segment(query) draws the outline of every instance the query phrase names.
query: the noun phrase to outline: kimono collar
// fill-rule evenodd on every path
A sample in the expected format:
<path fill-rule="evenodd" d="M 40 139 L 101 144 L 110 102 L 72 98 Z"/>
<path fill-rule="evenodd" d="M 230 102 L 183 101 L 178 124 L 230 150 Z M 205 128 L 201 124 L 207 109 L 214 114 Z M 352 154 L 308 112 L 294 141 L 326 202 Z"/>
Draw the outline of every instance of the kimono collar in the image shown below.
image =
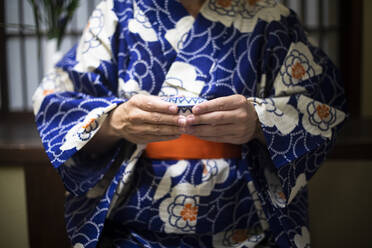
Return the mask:
<path fill-rule="evenodd" d="M 274 7 L 278 4 L 277 0 L 206 0 L 201 9 L 199 15 L 201 14 L 205 18 L 213 22 L 218 22 L 222 23 L 226 26 L 235 26 L 240 32 L 251 32 L 253 27 L 257 20 L 259 12 L 265 9 Z M 147 17 L 155 29 L 161 32 L 167 30 L 174 29 L 178 21 L 183 18 L 190 15 L 185 8 L 180 2 L 179 0 L 134 0 L 138 6 Z M 272 13 L 265 13 L 264 16 L 270 15 Z"/>
<path fill-rule="evenodd" d="M 173 29 L 178 21 L 182 18 L 190 15 L 187 11 L 183 6 L 178 0 L 134 0 L 138 6 L 148 19 L 155 30 L 162 32 L 165 30 Z"/>

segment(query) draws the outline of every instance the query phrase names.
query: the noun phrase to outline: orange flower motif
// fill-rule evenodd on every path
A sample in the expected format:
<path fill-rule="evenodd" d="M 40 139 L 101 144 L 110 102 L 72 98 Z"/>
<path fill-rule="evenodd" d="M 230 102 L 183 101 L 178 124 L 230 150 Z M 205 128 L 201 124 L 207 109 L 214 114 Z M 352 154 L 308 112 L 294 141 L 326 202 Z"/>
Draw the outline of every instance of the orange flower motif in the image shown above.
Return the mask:
<path fill-rule="evenodd" d="M 292 66 L 292 77 L 298 80 L 302 79 L 305 76 L 306 72 L 302 64 L 301 66 L 301 63 L 297 62 L 296 62 L 296 64 Z"/>
<path fill-rule="evenodd" d="M 284 193 L 283 192 L 279 192 L 278 194 L 279 198 L 283 199 L 281 200 L 286 200 L 286 197 Z"/>
<path fill-rule="evenodd" d="M 89 20 L 86 26 L 85 25 L 85 30 L 89 30 L 91 23 L 90 25 L 90 21 Z"/>
<path fill-rule="evenodd" d="M 249 236 L 248 237 L 248 233 L 247 230 L 239 229 L 235 230 L 234 230 L 231 238 L 234 243 L 241 243 L 246 240 L 247 240 Z"/>
<path fill-rule="evenodd" d="M 189 203 L 187 205 L 186 203 L 183 209 L 180 213 L 184 221 L 195 221 L 198 213 L 198 207 L 193 205 Z"/>
<path fill-rule="evenodd" d="M 208 170 L 206 165 L 204 163 L 203 166 L 203 175 L 207 175 L 208 174 Z"/>
<path fill-rule="evenodd" d="M 88 123 L 82 126 L 85 130 L 87 128 L 97 119 L 93 118 L 91 119 L 90 119 Z"/>
<path fill-rule="evenodd" d="M 261 0 L 248 0 L 249 4 L 252 5 L 257 5 L 255 4 Z"/>
<path fill-rule="evenodd" d="M 227 8 L 231 6 L 232 2 L 232 0 L 218 0 L 217 3 L 219 5 L 223 7 L 223 8 Z"/>
<path fill-rule="evenodd" d="M 54 93 L 54 90 L 50 89 L 47 89 L 43 91 L 43 96 L 44 96 Z"/>
<path fill-rule="evenodd" d="M 323 120 L 327 118 L 330 114 L 330 109 L 327 105 L 323 104 L 322 105 L 318 105 L 316 108 L 317 113 L 319 117 Z"/>

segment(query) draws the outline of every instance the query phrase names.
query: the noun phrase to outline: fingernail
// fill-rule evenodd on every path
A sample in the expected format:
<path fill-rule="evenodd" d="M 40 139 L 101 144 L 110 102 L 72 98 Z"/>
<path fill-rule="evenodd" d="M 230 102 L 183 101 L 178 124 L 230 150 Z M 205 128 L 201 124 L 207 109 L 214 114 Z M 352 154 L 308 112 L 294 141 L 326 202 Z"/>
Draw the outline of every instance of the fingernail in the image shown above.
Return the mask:
<path fill-rule="evenodd" d="M 192 110 L 192 112 L 196 114 L 200 111 L 200 107 L 198 106 L 194 106 Z"/>
<path fill-rule="evenodd" d="M 176 113 L 177 111 L 177 106 L 173 105 L 169 106 L 169 111 L 173 113 Z"/>

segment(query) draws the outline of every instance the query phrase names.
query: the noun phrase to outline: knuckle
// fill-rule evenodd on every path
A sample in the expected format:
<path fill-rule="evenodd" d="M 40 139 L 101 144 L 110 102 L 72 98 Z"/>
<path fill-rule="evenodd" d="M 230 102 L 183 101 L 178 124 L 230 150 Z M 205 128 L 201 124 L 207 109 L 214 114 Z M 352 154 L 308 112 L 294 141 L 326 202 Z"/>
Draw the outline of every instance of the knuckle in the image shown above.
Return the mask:
<path fill-rule="evenodd" d="M 130 111 L 130 108 L 131 110 L 134 106 L 134 103 L 132 99 L 132 98 L 130 99 L 125 103 L 121 105 L 123 106 L 125 110 Z"/>
<path fill-rule="evenodd" d="M 161 126 L 159 125 L 155 125 L 154 127 L 154 131 L 153 129 L 154 133 L 159 133 L 161 130 Z"/>
<path fill-rule="evenodd" d="M 133 122 L 137 122 L 143 120 L 142 114 L 141 116 L 137 111 L 131 111 L 128 116 L 128 120 L 133 123 Z"/>
<path fill-rule="evenodd" d="M 133 104 L 139 101 L 139 97 L 140 98 L 138 94 L 134 95 L 130 98 L 128 102 L 132 104 Z"/>
<path fill-rule="evenodd" d="M 130 112 L 127 117 L 128 121 L 132 123 L 133 122 L 136 120 L 136 115 L 132 112 Z"/>
<path fill-rule="evenodd" d="M 147 101 L 143 103 L 143 107 L 148 110 L 152 110 L 153 108 L 153 103 L 151 101 Z"/>
<path fill-rule="evenodd" d="M 144 103 L 144 95 L 139 94 L 135 94 L 137 95 L 132 96 L 130 100 L 131 100 L 133 105 L 138 107 L 143 105 Z"/>
<path fill-rule="evenodd" d="M 222 113 L 218 115 L 220 116 L 217 117 L 217 120 L 222 122 L 223 121 L 226 119 L 226 114 Z"/>
<path fill-rule="evenodd" d="M 162 119 L 160 114 L 155 113 L 153 114 L 152 115 L 152 121 L 155 123 L 160 123 Z"/>
<path fill-rule="evenodd" d="M 246 111 L 241 111 L 237 114 L 237 118 L 240 120 L 244 120 L 248 118 L 248 115 Z"/>
<path fill-rule="evenodd" d="M 247 101 L 247 99 L 242 95 L 238 95 L 238 103 L 242 105 L 246 103 Z"/>
<path fill-rule="evenodd" d="M 225 109 L 226 108 L 226 104 L 224 102 L 220 102 L 220 104 L 219 102 L 217 106 L 218 110 L 220 110 L 221 111 Z"/>

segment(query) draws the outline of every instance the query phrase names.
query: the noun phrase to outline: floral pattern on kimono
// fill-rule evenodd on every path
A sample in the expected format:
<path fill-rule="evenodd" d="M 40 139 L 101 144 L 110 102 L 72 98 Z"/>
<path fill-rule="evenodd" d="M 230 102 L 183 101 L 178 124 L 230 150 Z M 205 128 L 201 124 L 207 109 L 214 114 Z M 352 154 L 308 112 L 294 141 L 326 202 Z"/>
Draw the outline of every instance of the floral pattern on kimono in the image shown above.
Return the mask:
<path fill-rule="evenodd" d="M 33 97 L 37 126 L 48 157 L 59 173 L 69 193 L 66 200 L 65 216 L 67 232 L 74 247 L 94 247 L 105 238 L 105 228 L 110 221 L 115 223 L 112 240 L 117 247 L 253 247 L 262 242 L 281 247 L 307 247 L 310 243 L 307 212 L 307 183 L 317 170 L 335 141 L 337 133 L 346 118 L 345 97 L 337 69 L 324 53 L 309 42 L 295 13 L 274 0 L 206 0 L 196 19 L 176 0 L 105 0 L 100 3 L 92 14 L 79 43 L 71 49 L 55 67 L 55 71 L 45 77 Z M 149 161 L 140 156 L 145 148 L 123 140 L 112 150 L 101 156 L 80 151 L 95 135 L 110 112 L 136 94 L 200 96 L 208 100 L 234 94 L 241 94 L 254 104 L 266 141 L 265 145 L 255 140 L 243 145 L 241 159 L 161 161 Z"/>

